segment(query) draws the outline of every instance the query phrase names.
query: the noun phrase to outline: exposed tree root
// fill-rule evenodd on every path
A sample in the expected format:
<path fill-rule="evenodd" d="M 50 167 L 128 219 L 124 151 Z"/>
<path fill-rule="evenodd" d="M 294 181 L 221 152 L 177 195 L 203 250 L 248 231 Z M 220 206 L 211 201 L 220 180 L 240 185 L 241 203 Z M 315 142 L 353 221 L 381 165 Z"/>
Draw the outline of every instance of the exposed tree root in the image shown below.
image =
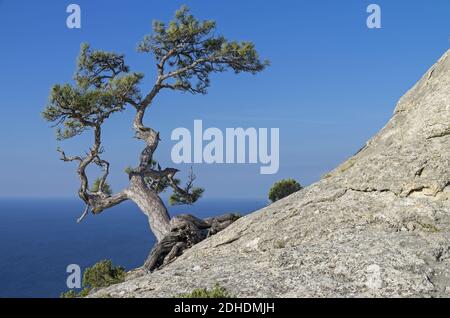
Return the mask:
<path fill-rule="evenodd" d="M 184 250 L 188 249 L 209 237 L 223 230 L 241 217 L 235 214 L 227 214 L 217 217 L 209 218 L 202 220 L 190 215 L 182 215 L 174 217 L 171 221 L 171 231 L 162 240 L 155 245 L 143 267 L 146 271 L 151 272 L 160 269 L 173 261 L 182 254 Z"/>

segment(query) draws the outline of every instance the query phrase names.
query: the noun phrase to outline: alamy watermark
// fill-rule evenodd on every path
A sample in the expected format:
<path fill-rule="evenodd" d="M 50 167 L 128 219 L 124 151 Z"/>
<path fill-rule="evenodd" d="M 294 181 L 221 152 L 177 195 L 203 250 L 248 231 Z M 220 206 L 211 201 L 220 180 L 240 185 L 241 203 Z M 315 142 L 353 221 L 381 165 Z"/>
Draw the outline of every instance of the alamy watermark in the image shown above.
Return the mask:
<path fill-rule="evenodd" d="M 75 264 L 71 264 L 67 266 L 66 271 L 69 274 L 66 280 L 66 286 L 70 289 L 80 289 L 82 285 L 81 269 L 79 265 Z"/>
<path fill-rule="evenodd" d="M 66 20 L 66 26 L 70 29 L 81 29 L 81 7 L 77 4 L 71 4 L 67 6 L 66 11 L 69 15 Z M 366 24 L 369 29 L 381 29 L 381 9 L 380 5 L 376 4 L 369 4 L 367 7 L 366 12 L 370 14 L 366 20 Z"/>
<path fill-rule="evenodd" d="M 172 161 L 176 164 L 180 164 L 184 163 L 189 164 L 199 164 L 203 163 L 210 164 L 261 164 L 260 171 L 261 174 L 276 174 L 279 169 L 279 128 L 271 128 L 269 134 L 269 128 L 226 128 L 225 133 L 218 128 L 208 128 L 203 131 L 203 124 L 202 120 L 194 120 L 193 134 L 188 128 L 177 128 L 173 130 L 171 137 L 172 141 L 178 141 L 173 147 L 171 153 Z"/>
<path fill-rule="evenodd" d="M 72 29 L 80 29 L 81 27 L 81 7 L 77 4 L 69 4 L 66 9 L 66 13 L 70 13 L 66 20 L 66 24 L 67 28 Z"/>
<path fill-rule="evenodd" d="M 66 9 L 66 13 L 70 13 L 66 20 L 66 24 L 67 28 L 72 29 L 81 29 L 81 7 L 77 4 L 69 4 Z M 381 9 L 380 5 L 376 4 L 369 4 L 367 7 L 366 12 L 371 14 L 367 17 L 366 24 L 369 29 L 381 29 Z"/>
<path fill-rule="evenodd" d="M 371 13 L 370 14 L 367 19 L 366 23 L 368 28 L 371 29 L 381 29 L 381 7 L 377 4 L 370 4 L 367 8 L 367 13 Z"/>

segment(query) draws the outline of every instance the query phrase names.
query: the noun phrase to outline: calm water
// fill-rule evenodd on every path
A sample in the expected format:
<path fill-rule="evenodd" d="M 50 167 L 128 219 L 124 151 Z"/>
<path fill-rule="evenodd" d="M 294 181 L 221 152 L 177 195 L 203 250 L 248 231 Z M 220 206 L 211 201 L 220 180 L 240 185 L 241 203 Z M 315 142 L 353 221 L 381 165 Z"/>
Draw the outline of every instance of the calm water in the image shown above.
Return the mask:
<path fill-rule="evenodd" d="M 65 271 L 68 264 L 79 264 L 82 269 L 104 259 L 111 259 L 113 263 L 130 269 L 142 265 L 154 243 L 154 238 L 150 233 L 146 218 L 133 203 L 128 202 L 109 210 L 98 216 L 89 215 L 81 225 L 75 222 L 83 210 L 83 204 L 76 200 L 59 200 L 0 200 L 0 297 L 58 297 L 61 292 L 66 290 L 65 282 L 67 275 Z M 203 200 L 192 207 L 176 207 L 171 209 L 171 214 L 190 213 L 200 217 L 212 216 L 230 212 L 238 212 L 246 214 L 265 206 L 266 202 L 262 200 Z"/>

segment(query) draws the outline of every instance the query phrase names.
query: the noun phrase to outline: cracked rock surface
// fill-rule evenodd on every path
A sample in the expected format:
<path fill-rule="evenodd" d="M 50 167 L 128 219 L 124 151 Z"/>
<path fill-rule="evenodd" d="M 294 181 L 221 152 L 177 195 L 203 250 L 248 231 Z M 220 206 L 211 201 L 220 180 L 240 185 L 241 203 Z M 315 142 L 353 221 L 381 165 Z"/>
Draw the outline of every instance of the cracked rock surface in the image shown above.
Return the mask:
<path fill-rule="evenodd" d="M 218 283 L 236 296 L 245 297 L 450 297 L 450 51 L 443 56 L 399 102 L 389 123 L 357 154 L 324 177 L 321 181 L 264 209 L 240 219 L 222 232 L 195 246 L 165 268 L 152 274 L 131 277 L 124 283 L 98 291 L 93 297 L 172 297 L 198 288 L 211 287 Z"/>

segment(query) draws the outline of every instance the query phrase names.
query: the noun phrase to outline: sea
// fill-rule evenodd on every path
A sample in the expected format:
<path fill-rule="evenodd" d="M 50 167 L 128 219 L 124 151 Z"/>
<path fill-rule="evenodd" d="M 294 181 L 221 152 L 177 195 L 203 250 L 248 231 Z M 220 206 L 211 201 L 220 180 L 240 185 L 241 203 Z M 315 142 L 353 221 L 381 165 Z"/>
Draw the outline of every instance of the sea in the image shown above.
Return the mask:
<path fill-rule="evenodd" d="M 68 264 L 78 264 L 82 270 L 102 260 L 111 259 L 114 265 L 123 266 L 128 270 L 142 266 L 156 240 L 150 231 L 147 218 L 133 202 L 125 202 L 98 215 L 88 215 L 80 225 L 76 221 L 85 207 L 81 201 L 74 199 L 0 199 L 0 297 L 50 298 L 59 297 L 62 292 L 67 291 L 66 280 L 69 275 L 66 271 Z M 246 215 L 267 205 L 267 201 L 262 199 L 204 199 L 192 206 L 169 207 L 170 215 L 175 215 L 187 213 L 203 218 L 231 212 Z"/>

